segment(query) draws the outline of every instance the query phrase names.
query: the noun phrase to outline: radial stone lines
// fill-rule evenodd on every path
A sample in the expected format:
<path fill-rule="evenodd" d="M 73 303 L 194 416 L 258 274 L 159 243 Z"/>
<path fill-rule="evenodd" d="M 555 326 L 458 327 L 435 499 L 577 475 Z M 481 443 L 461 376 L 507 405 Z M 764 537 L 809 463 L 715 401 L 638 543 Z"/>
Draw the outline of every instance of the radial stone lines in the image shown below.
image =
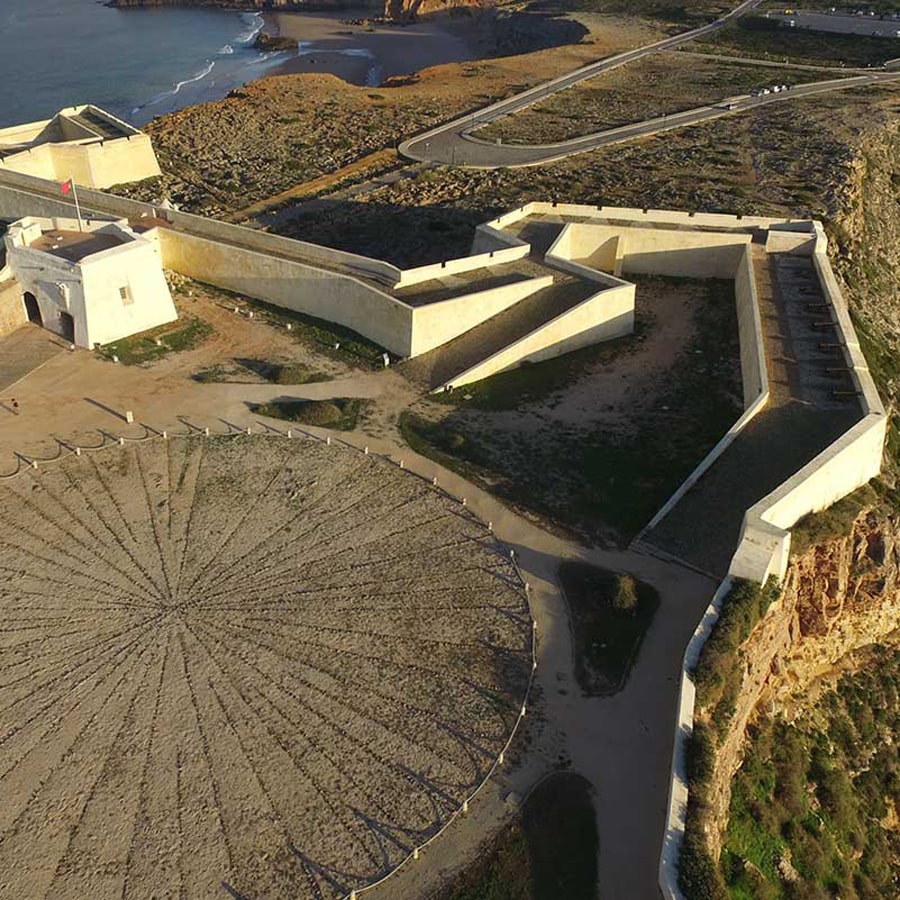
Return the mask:
<path fill-rule="evenodd" d="M 440 828 L 485 777 L 518 720 L 531 672 L 532 626 L 524 590 L 507 552 L 465 508 L 427 483 L 372 455 L 306 440 L 244 436 L 161 440 L 74 456 L 6 482 L 0 493 L 0 898 L 122 900 L 155 897 L 335 898 L 383 877 Z"/>

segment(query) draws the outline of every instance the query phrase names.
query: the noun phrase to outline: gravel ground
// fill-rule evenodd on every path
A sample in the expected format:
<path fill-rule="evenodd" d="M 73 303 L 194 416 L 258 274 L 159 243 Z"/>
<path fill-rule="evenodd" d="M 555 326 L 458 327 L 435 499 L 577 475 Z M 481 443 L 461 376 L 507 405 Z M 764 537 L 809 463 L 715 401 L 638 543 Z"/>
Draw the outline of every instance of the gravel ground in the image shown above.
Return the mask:
<path fill-rule="evenodd" d="M 423 481 L 373 456 L 309 441 L 241 437 L 169 439 L 70 458 L 0 485 L 0 547 L 0 877 L 0 896 L 33 898 L 238 897 L 334 898 L 383 876 L 439 828 L 484 777 L 516 721 L 531 667 L 531 623 L 523 590 L 505 551 L 465 509 Z"/>

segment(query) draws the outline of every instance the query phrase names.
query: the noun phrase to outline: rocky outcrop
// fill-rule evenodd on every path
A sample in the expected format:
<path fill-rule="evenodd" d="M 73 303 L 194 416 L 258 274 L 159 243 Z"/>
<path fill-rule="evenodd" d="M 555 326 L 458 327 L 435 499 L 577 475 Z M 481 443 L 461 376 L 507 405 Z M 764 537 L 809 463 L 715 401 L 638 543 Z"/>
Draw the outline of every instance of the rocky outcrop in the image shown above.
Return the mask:
<path fill-rule="evenodd" d="M 808 705 L 822 687 L 834 682 L 852 653 L 879 642 L 888 642 L 900 626 L 900 519 L 870 512 L 859 516 L 848 535 L 814 547 L 791 562 L 780 596 L 738 651 L 743 683 L 731 721 L 716 750 L 715 772 L 709 790 L 709 816 L 705 832 L 713 858 L 718 858 L 728 818 L 732 779 L 742 762 L 746 730 L 758 708 L 778 713 L 790 720 L 799 708 Z M 700 710 L 697 717 L 702 721 L 708 711 Z"/>

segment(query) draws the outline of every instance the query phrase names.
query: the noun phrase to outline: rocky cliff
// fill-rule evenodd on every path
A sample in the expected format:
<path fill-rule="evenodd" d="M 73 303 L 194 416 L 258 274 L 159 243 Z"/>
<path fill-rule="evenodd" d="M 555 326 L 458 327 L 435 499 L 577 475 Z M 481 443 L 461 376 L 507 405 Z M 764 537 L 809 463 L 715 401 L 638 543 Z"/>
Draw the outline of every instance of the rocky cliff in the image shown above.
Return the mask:
<path fill-rule="evenodd" d="M 710 812 L 705 827 L 711 855 L 718 858 L 728 817 L 733 776 L 741 765 L 747 727 L 758 709 L 775 712 L 790 720 L 798 708 L 809 704 L 823 686 L 832 684 L 856 651 L 877 643 L 890 643 L 900 624 L 900 517 L 871 511 L 860 514 L 847 535 L 813 547 L 792 561 L 779 596 L 739 650 L 742 685 L 733 716 L 717 747 L 714 773 L 708 796 Z M 699 710 L 701 722 L 709 711 Z"/>

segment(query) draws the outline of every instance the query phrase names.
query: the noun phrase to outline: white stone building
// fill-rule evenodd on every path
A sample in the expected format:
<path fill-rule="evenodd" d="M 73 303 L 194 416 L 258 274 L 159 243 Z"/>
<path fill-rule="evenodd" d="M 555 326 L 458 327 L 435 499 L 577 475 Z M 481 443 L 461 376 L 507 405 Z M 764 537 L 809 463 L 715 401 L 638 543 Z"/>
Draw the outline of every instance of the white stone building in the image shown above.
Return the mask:
<path fill-rule="evenodd" d="M 0 129 L 0 169 L 63 182 L 73 179 L 77 185 L 98 189 L 141 180 L 160 175 L 160 169 L 148 135 L 96 106 L 83 105 L 64 109 L 48 120 Z"/>
<path fill-rule="evenodd" d="M 46 328 L 72 343 L 85 348 L 106 344 L 177 319 L 177 313 L 165 279 L 157 243 L 135 232 L 125 221 L 88 221 L 80 225 L 76 220 L 24 218 L 11 225 L 5 239 L 8 265 L 21 288 L 24 307 L 29 320 Z"/>

